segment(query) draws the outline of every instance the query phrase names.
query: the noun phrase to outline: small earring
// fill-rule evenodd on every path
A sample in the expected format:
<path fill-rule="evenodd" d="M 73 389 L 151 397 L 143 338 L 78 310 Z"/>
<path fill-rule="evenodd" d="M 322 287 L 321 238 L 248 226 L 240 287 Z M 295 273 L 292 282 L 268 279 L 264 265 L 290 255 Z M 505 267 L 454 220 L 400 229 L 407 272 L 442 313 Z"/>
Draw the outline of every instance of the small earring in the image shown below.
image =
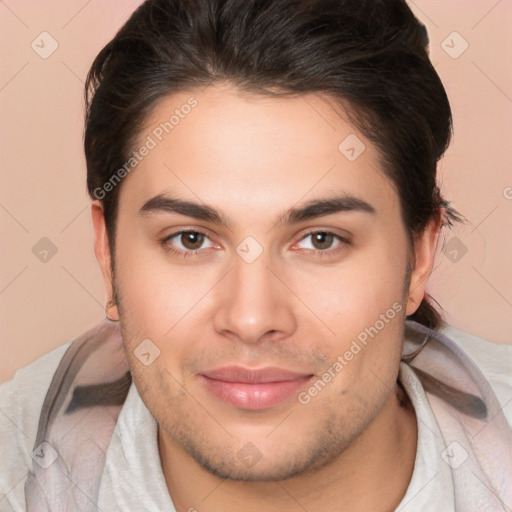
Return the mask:
<path fill-rule="evenodd" d="M 117 301 L 115 299 L 111 299 L 106 305 L 105 311 L 106 313 L 106 318 L 110 320 L 116 322 L 120 320 L 118 319 L 114 319 L 110 317 L 109 318 L 108 311 L 109 309 L 117 305 Z"/>

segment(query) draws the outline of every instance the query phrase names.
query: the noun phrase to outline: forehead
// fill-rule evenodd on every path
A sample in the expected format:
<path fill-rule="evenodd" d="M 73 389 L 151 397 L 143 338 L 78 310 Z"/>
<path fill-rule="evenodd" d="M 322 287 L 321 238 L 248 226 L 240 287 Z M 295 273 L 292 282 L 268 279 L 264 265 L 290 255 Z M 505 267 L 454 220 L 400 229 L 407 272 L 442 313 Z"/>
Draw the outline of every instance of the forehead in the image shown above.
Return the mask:
<path fill-rule="evenodd" d="M 126 179 L 120 194 L 133 203 L 143 204 L 149 197 L 164 193 L 222 206 L 225 210 L 236 209 L 267 211 L 273 205 L 279 206 L 324 196 L 328 193 L 344 193 L 372 200 L 377 209 L 395 205 L 397 197 L 394 188 L 382 171 L 379 152 L 347 119 L 341 106 L 325 95 L 309 94 L 292 97 L 275 97 L 243 93 L 232 86 L 224 84 L 176 93 L 161 100 L 146 121 L 134 149 L 139 150 L 144 146 L 151 147 Z"/>

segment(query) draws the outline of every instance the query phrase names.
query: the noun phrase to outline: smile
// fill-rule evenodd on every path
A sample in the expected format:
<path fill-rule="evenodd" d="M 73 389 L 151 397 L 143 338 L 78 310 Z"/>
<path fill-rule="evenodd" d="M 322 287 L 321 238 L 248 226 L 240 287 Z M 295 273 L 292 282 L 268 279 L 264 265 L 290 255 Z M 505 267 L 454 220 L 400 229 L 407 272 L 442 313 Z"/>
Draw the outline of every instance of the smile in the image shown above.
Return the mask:
<path fill-rule="evenodd" d="M 221 368 L 200 374 L 199 377 L 202 383 L 211 394 L 237 408 L 251 410 L 263 410 L 277 405 L 294 395 L 312 379 L 312 374 L 299 373 L 279 368 L 266 368 L 254 370 L 234 366 Z"/>

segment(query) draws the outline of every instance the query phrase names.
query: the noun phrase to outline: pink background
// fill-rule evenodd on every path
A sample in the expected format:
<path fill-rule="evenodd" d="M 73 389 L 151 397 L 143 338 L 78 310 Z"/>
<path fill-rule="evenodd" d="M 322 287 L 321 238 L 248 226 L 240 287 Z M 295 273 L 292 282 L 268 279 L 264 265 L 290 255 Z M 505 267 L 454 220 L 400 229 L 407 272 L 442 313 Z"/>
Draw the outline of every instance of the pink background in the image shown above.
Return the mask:
<path fill-rule="evenodd" d="M 86 330 L 104 317 L 105 294 L 100 271 L 93 253 L 93 234 L 85 182 L 85 167 L 82 146 L 83 114 L 83 82 L 94 56 L 107 43 L 139 2 L 124 0 L 95 1 L 7 0 L 0 2 L 0 30 L 3 36 L 0 76 L 1 141 L 0 232 L 3 241 L 0 254 L 0 381 L 10 377 L 16 369 Z M 509 64 L 512 38 L 512 2 L 505 0 L 417 0 L 409 4 L 430 31 L 432 59 L 446 87 L 454 111 L 455 139 L 440 167 L 442 191 L 468 220 L 467 225 L 444 235 L 451 253 L 444 254 L 440 248 L 429 290 L 446 311 L 446 319 L 455 326 L 494 341 L 512 343 L 512 156 L 510 137 L 512 105 L 512 70 Z M 30 47 L 46 31 L 58 42 L 58 49 L 45 60 Z M 42 237 L 50 238 L 58 252 L 44 264 L 31 251 Z M 465 46 L 468 50 L 454 58 Z"/>

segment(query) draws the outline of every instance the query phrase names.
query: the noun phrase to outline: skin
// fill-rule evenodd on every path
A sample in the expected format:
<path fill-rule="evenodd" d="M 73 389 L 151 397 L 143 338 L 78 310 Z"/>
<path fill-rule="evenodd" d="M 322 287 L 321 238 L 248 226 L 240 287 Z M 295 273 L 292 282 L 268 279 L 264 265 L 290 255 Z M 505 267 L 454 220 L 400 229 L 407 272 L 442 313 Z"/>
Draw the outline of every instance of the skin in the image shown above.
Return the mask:
<path fill-rule="evenodd" d="M 284 511 L 394 510 L 405 493 L 412 474 L 417 442 L 416 418 L 410 402 L 397 384 L 405 318 L 419 307 L 432 266 L 440 225 L 435 219 L 415 238 L 412 256 L 395 189 L 382 171 L 378 150 L 334 109 L 332 99 L 316 94 L 284 99 L 243 94 L 233 85 L 226 83 L 172 95 L 158 103 L 140 135 L 141 144 L 157 125 L 193 96 L 199 103 L 125 178 L 120 191 L 114 277 L 101 203 L 92 206 L 96 251 L 110 299 L 116 290 L 119 304 L 108 309 L 109 316 L 120 320 L 127 356 L 138 393 L 159 424 L 158 438 L 162 467 L 170 495 L 178 511 Z M 207 369 L 236 364 L 257 368 L 275 366 L 321 376 L 349 347 L 358 334 L 377 321 L 395 303 L 403 308 L 306 406 L 293 397 L 267 410 L 249 411 L 224 403 L 205 389 L 197 375 Z M 371 204 L 376 212 L 340 212 L 288 225 L 278 222 L 287 210 L 335 194 L 350 194 Z M 140 214 L 141 207 L 158 193 L 213 206 L 231 223 L 228 227 L 171 212 L 154 211 Z M 356 134 L 367 149 L 352 163 L 337 148 L 349 134 Z M 150 366 L 142 365 L 133 353 L 142 340 L 150 338 L 161 354 Z M 250 235 L 264 250 L 254 262 L 248 264 L 235 250 Z M 195 243 L 185 236 L 161 240 L 183 229 L 199 230 L 208 236 Z M 335 237 L 323 245 L 307 234 L 312 231 L 333 233 L 351 240 L 348 244 Z M 249 442 L 260 459 L 251 466 L 237 455 Z M 199 247 L 199 253 L 185 257 L 168 251 L 169 246 L 186 252 Z"/>

